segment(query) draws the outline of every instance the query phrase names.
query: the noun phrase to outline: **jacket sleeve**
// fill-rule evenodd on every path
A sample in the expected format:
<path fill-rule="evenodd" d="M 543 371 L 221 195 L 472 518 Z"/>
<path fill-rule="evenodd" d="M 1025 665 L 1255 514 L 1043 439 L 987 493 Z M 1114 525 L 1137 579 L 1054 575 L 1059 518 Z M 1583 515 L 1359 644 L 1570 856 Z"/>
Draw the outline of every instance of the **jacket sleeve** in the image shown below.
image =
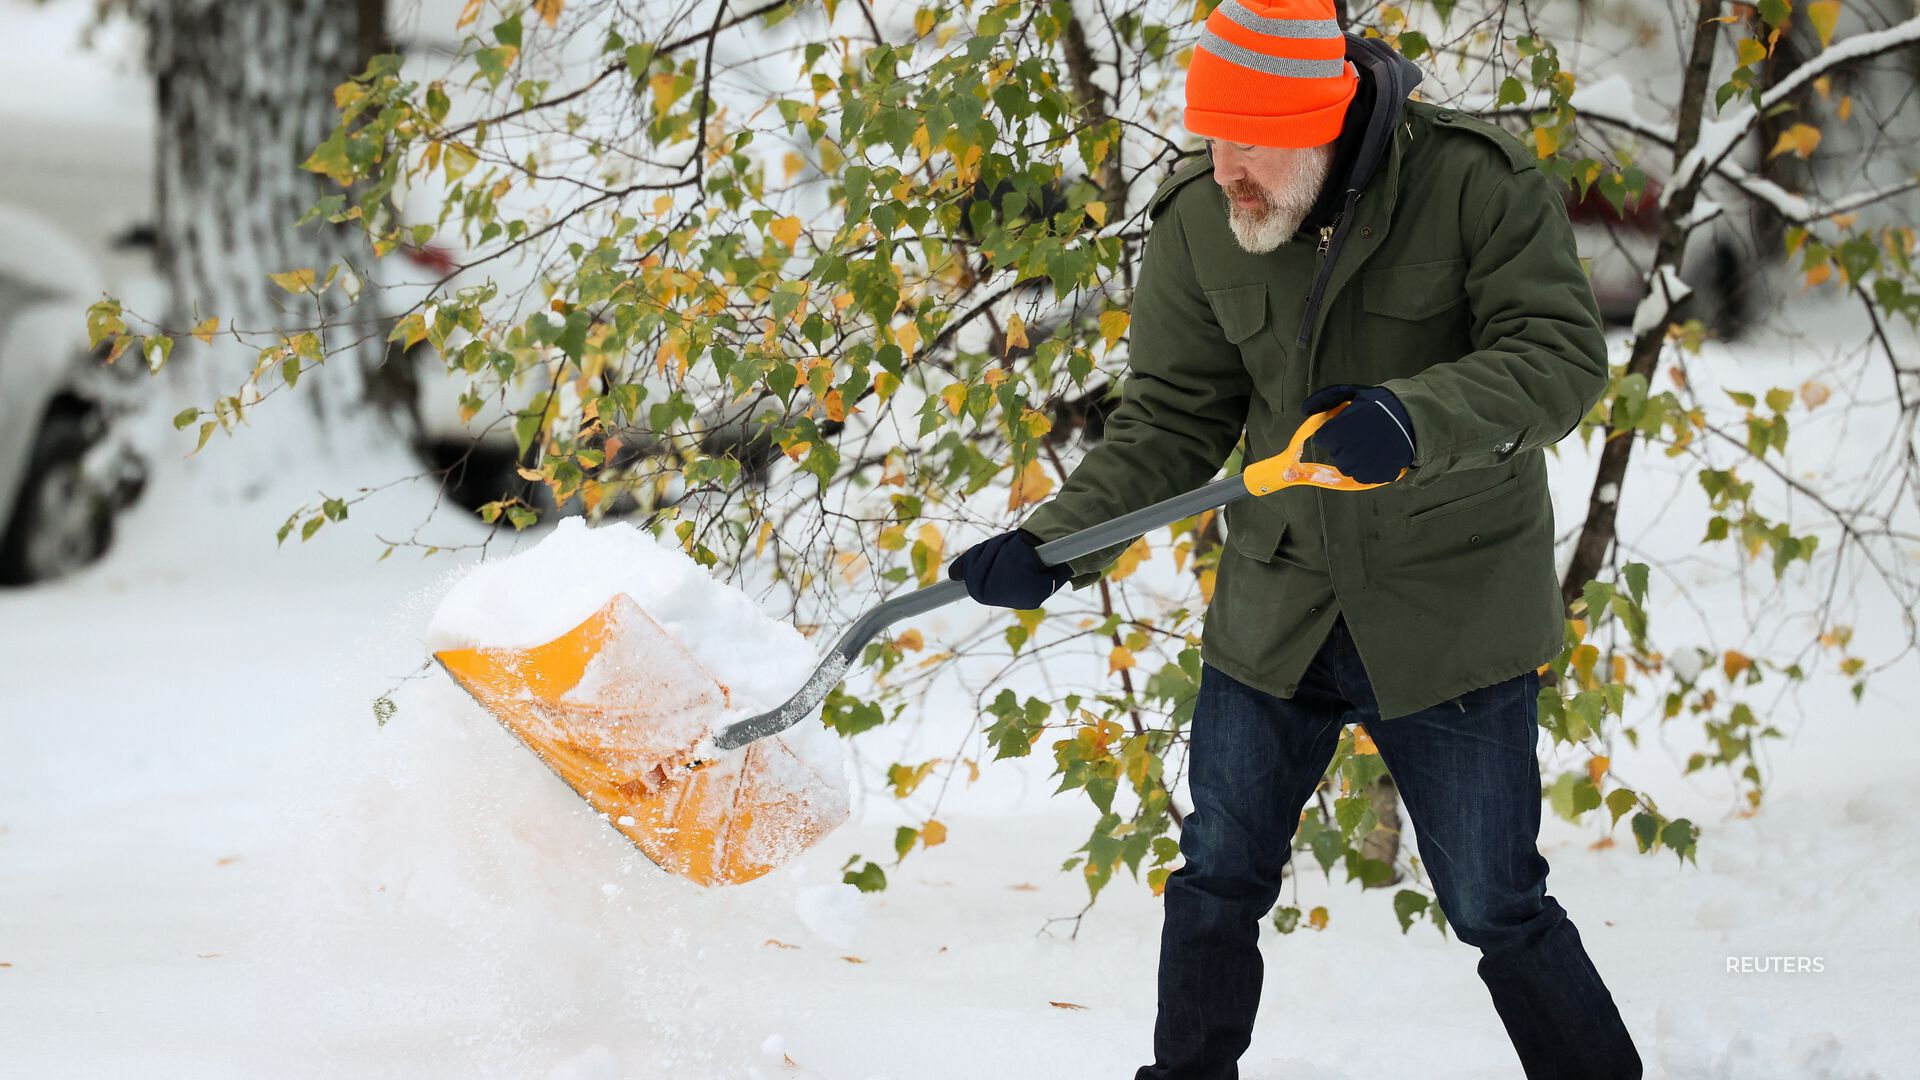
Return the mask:
<path fill-rule="evenodd" d="M 1238 348 L 1226 339 L 1198 282 L 1177 203 L 1155 220 L 1146 241 L 1132 302 L 1127 369 L 1119 402 L 1106 421 L 1103 439 L 1087 452 L 1052 499 L 1036 508 L 1020 526 L 1047 542 L 1195 488 L 1213 479 L 1237 444 L 1246 424 L 1253 387 Z M 1091 585 L 1133 542 L 1126 540 L 1068 562 L 1075 590 Z"/>
<path fill-rule="evenodd" d="M 1382 381 L 1403 403 L 1413 423 L 1417 454 L 1403 482 L 1423 487 L 1452 470 L 1491 467 L 1517 454 L 1556 442 L 1572 431 L 1603 394 L 1609 379 L 1605 340 L 1591 286 L 1579 261 L 1572 229 L 1563 203 L 1545 172 L 1530 167 L 1507 173 L 1496 182 L 1467 240 L 1466 291 L 1471 309 L 1474 350 L 1456 359 L 1436 363 L 1412 376 Z"/>

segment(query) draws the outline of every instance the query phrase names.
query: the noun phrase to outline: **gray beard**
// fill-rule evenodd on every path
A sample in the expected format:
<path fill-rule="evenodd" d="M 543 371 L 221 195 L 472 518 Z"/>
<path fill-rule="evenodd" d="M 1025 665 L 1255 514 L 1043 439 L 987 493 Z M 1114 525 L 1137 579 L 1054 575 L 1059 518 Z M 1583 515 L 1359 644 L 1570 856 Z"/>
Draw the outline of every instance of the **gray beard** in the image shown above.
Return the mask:
<path fill-rule="evenodd" d="M 1267 192 L 1267 206 L 1264 216 L 1240 209 L 1224 191 L 1230 227 L 1236 241 L 1244 250 L 1255 254 L 1270 252 L 1295 235 L 1306 215 L 1310 213 L 1330 170 L 1333 156 L 1333 144 L 1329 143 L 1318 148 L 1307 166 L 1295 174 L 1277 190 Z"/>

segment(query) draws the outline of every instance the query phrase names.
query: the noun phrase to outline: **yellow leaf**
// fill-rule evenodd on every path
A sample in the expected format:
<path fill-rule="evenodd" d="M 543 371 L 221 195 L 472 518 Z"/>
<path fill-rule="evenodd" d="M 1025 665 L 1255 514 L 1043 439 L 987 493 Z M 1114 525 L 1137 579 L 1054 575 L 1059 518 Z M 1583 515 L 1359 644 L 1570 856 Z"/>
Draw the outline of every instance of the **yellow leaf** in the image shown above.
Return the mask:
<path fill-rule="evenodd" d="M 1765 59 L 1768 51 L 1765 45 L 1756 39 L 1746 38 L 1738 42 L 1736 59 L 1739 66 L 1751 66 Z"/>
<path fill-rule="evenodd" d="M 1596 788 L 1600 786 L 1603 778 L 1610 766 L 1610 756 L 1596 756 L 1589 760 L 1589 778 Z"/>
<path fill-rule="evenodd" d="M 1023 321 L 1018 314 L 1009 315 L 1005 336 L 1008 350 L 1017 347 L 1025 348 L 1030 346 Z"/>
<path fill-rule="evenodd" d="M 1138 538 L 1116 558 L 1106 576 L 1111 581 L 1121 580 L 1131 575 L 1139 565 L 1150 553 L 1150 547 L 1145 536 Z"/>
<path fill-rule="evenodd" d="M 1217 571 L 1217 567 L 1207 567 L 1201 571 L 1198 577 L 1198 584 L 1203 600 L 1210 603 L 1214 591 Z"/>
<path fill-rule="evenodd" d="M 1768 155 L 1770 159 L 1790 150 L 1803 159 L 1810 157 L 1821 140 L 1821 131 L 1812 125 L 1803 123 L 1795 123 L 1783 132 Z"/>
<path fill-rule="evenodd" d="M 920 585 L 933 585 L 942 574 L 944 560 L 944 539 L 939 529 L 931 524 L 922 525 L 916 544 L 922 547 L 925 552 L 924 572 L 920 577 Z"/>
<path fill-rule="evenodd" d="M 1130 324 L 1130 314 L 1122 310 L 1112 310 L 1103 313 L 1099 318 L 1099 326 L 1105 347 L 1109 351 L 1127 331 Z"/>
<path fill-rule="evenodd" d="M 1836 118 L 1843 122 L 1847 121 L 1850 117 L 1853 101 L 1850 95 L 1843 95 L 1836 108 Z"/>
<path fill-rule="evenodd" d="M 929 819 L 921 829 L 920 835 L 923 847 L 929 848 L 943 843 L 947 837 L 947 827 L 939 821 Z"/>
<path fill-rule="evenodd" d="M 847 410 L 843 402 L 842 391 L 838 388 L 833 388 L 826 396 L 823 403 L 829 420 L 836 422 L 844 422 L 847 414 Z"/>
<path fill-rule="evenodd" d="M 922 37 L 932 31 L 936 21 L 937 13 L 933 8 L 922 7 L 916 11 L 914 18 L 915 37 Z"/>
<path fill-rule="evenodd" d="M 959 415 L 966 401 L 968 390 L 965 384 L 956 382 L 948 385 L 941 391 L 940 396 L 952 414 Z"/>
<path fill-rule="evenodd" d="M 1321 906 L 1316 906 L 1310 911 L 1308 920 L 1310 927 L 1316 930 L 1325 930 L 1328 924 L 1329 918 L 1328 908 Z"/>
<path fill-rule="evenodd" d="M 1558 135 L 1552 130 L 1545 127 L 1534 127 L 1533 132 L 1533 138 L 1537 157 L 1544 159 L 1554 154 L 1558 146 Z"/>
<path fill-rule="evenodd" d="M 456 29 L 462 29 L 474 22 L 480 13 L 483 5 L 483 0 L 467 0 L 456 22 Z"/>
<path fill-rule="evenodd" d="M 894 644 L 903 651 L 918 651 L 924 648 L 924 638 L 922 632 L 914 627 L 894 637 Z"/>
<path fill-rule="evenodd" d="M 1805 284 L 1807 288 L 1815 287 L 1826 282 L 1831 277 L 1831 265 L 1827 263 L 1821 263 L 1810 270 L 1806 273 Z"/>
<path fill-rule="evenodd" d="M 874 385 L 876 396 L 882 404 L 886 403 L 900 384 L 899 378 L 891 373 L 883 370 L 875 374 Z"/>
<path fill-rule="evenodd" d="M 1376 755 L 1378 751 L 1375 742 L 1365 730 L 1363 725 L 1355 724 L 1355 733 L 1354 754 L 1359 755 Z"/>
<path fill-rule="evenodd" d="M 539 16 L 544 24 L 550 28 L 556 26 L 565 0 L 534 0 L 534 10 Z"/>
<path fill-rule="evenodd" d="M 787 247 L 794 248 L 802 228 L 801 218 L 795 216 L 785 216 L 771 220 L 768 227 L 769 233 Z"/>
<path fill-rule="evenodd" d="M 906 357 L 911 358 L 917 350 L 920 340 L 920 333 L 917 322 L 909 320 L 894 332 L 894 339 Z"/>
<path fill-rule="evenodd" d="M 1038 438 L 1051 430 L 1051 421 L 1044 413 L 1030 407 L 1024 407 L 1019 421 L 1025 425 L 1029 437 Z"/>
<path fill-rule="evenodd" d="M 1109 675 L 1135 666 L 1134 658 L 1130 650 L 1122 646 L 1115 646 L 1110 653 L 1109 662 Z"/>
<path fill-rule="evenodd" d="M 1007 369 L 998 367 L 986 369 L 983 374 L 982 379 L 990 389 L 995 389 L 1009 377 Z"/>
<path fill-rule="evenodd" d="M 649 86 L 653 96 L 656 112 L 664 113 L 668 111 L 683 91 L 677 85 L 678 78 L 675 74 L 662 72 L 654 75 L 649 80 Z"/>
<path fill-rule="evenodd" d="M 1829 400 L 1830 390 L 1825 384 L 1816 380 L 1807 380 L 1799 389 L 1802 400 L 1809 409 L 1815 408 Z"/>
<path fill-rule="evenodd" d="M 1099 227 L 1105 227 L 1107 220 L 1107 204 L 1103 201 L 1094 201 L 1087 204 L 1085 208 L 1087 213 Z"/>
<path fill-rule="evenodd" d="M 1583 688 L 1592 688 L 1595 684 L 1593 669 L 1598 660 L 1599 650 L 1595 645 L 1589 642 L 1576 646 L 1571 655 L 1571 663 Z"/>
<path fill-rule="evenodd" d="M 662 194 L 655 199 L 653 206 L 653 212 L 655 216 L 665 216 L 672 208 L 674 204 L 674 196 L 667 194 Z"/>
<path fill-rule="evenodd" d="M 1037 458 L 1030 460 L 1011 484 L 1007 508 L 1011 510 L 1043 500 L 1053 489 L 1054 483 Z"/>
<path fill-rule="evenodd" d="M 191 329 L 190 335 L 204 343 L 210 343 L 213 335 L 218 331 L 219 321 L 217 317 L 210 317 L 197 324 Z"/>
<path fill-rule="evenodd" d="M 291 293 L 312 292 L 316 281 L 315 271 L 309 267 L 270 275 L 270 279 L 281 288 Z"/>
<path fill-rule="evenodd" d="M 771 535 L 773 530 L 770 520 L 764 519 L 758 532 L 755 549 L 756 558 L 762 553 L 767 540 Z"/>
<path fill-rule="evenodd" d="M 1816 0 L 1806 8 L 1809 20 L 1816 29 L 1823 49 L 1830 44 L 1841 6 L 1838 0 Z"/>
<path fill-rule="evenodd" d="M 805 165 L 804 159 L 796 153 L 790 151 L 785 154 L 783 161 L 784 175 L 786 180 L 790 181 Z"/>
<path fill-rule="evenodd" d="M 1734 679 L 1742 672 L 1748 669 L 1752 663 L 1750 658 L 1735 650 L 1727 650 L 1723 656 L 1723 670 L 1726 676 L 1730 681 Z"/>

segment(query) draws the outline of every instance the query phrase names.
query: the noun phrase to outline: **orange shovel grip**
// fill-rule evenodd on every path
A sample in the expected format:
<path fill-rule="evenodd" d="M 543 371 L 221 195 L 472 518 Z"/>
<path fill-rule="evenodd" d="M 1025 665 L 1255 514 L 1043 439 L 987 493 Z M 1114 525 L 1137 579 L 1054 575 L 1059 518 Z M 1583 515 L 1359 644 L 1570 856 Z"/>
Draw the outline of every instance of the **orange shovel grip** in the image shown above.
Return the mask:
<path fill-rule="evenodd" d="M 1300 455 L 1305 441 L 1325 423 L 1349 405 L 1351 401 L 1343 401 L 1329 409 L 1309 416 L 1297 428 L 1285 450 L 1244 467 L 1242 476 L 1250 493 L 1257 497 L 1290 486 L 1312 486 L 1340 490 L 1363 490 L 1394 481 L 1367 483 L 1356 480 L 1329 463 L 1300 461 Z M 1406 475 L 1404 467 L 1394 480 Z"/>

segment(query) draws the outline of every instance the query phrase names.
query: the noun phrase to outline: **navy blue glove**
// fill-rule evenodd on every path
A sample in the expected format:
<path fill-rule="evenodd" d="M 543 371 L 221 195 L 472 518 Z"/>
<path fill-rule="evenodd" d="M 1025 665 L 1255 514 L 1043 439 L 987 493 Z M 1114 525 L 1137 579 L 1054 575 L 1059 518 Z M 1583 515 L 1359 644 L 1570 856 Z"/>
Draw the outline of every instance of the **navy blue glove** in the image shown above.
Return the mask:
<path fill-rule="evenodd" d="M 1042 563 L 1035 549 L 1041 541 L 1037 536 L 1021 528 L 992 536 L 966 549 L 949 564 L 947 576 L 952 580 L 963 580 L 972 599 L 984 605 L 1024 609 L 1037 608 L 1055 591 L 1072 577 L 1072 571 L 1064 564 L 1049 567 Z"/>
<path fill-rule="evenodd" d="M 1325 411 L 1345 399 L 1352 403 L 1320 428 L 1308 439 L 1325 451 L 1326 459 L 1343 473 L 1363 483 L 1379 483 L 1394 480 L 1403 469 L 1410 466 L 1416 452 L 1412 422 L 1398 397 L 1385 387 L 1336 384 L 1311 393 L 1300 405 L 1303 417 Z"/>

